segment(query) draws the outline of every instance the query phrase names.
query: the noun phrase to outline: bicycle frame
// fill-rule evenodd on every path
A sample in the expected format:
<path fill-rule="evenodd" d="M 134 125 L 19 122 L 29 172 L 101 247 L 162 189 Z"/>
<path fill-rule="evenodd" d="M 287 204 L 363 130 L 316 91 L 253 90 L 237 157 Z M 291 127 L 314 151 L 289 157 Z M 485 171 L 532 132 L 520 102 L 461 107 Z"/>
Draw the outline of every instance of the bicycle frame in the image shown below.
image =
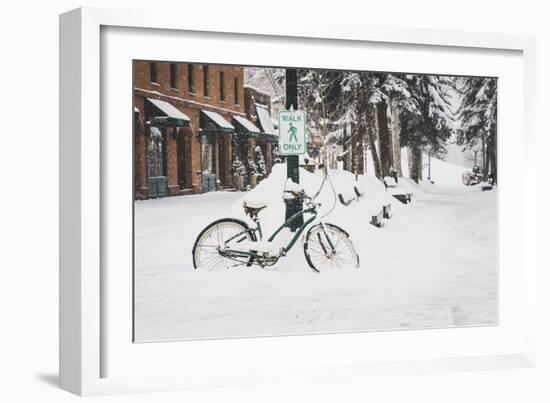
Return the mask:
<path fill-rule="evenodd" d="M 296 219 L 306 214 L 313 214 L 310 218 L 304 221 L 302 225 L 297 230 L 287 245 L 283 247 L 280 255 L 275 258 L 278 259 L 292 249 L 298 239 L 305 229 L 317 218 L 318 214 L 317 209 L 320 205 L 312 203 L 306 209 L 296 213 L 287 219 L 282 225 L 278 227 L 272 235 L 268 238 L 268 242 L 272 242 L 283 229 L 290 226 L 290 223 Z M 252 218 L 256 226 L 248 229 L 237 234 L 225 241 L 225 247 L 227 248 L 228 243 L 239 237 L 246 233 L 254 234 L 259 233 L 259 239 L 263 240 L 263 234 L 259 218 L 256 216 Z M 239 250 L 225 249 L 223 253 L 230 253 L 240 257 L 256 257 L 259 255 L 256 252 Z M 325 175 L 318 191 L 312 198 L 305 196 L 311 201 L 315 200 L 320 193 L 327 179 L 327 173 L 325 169 Z M 334 246 L 330 238 L 325 232 L 325 236 L 332 251 L 334 254 Z"/>
<path fill-rule="evenodd" d="M 280 226 L 276 230 L 268 239 L 269 242 L 273 241 L 284 228 L 289 227 L 291 222 L 307 213 L 312 214 L 312 216 L 306 220 L 304 222 L 298 229 L 287 245 L 283 249 L 283 255 L 291 249 L 305 229 L 310 224 L 315 220 L 318 214 L 317 211 L 317 206 L 311 207 L 296 213 L 290 217 Z M 260 221 L 258 220 L 255 227 L 250 228 L 235 235 L 225 241 L 225 245 L 246 233 L 258 233 L 261 241 L 263 237 Z M 240 250 L 235 250 L 229 249 L 224 252 L 234 253 L 240 257 L 247 256 L 254 257 L 258 254 L 251 252 L 247 252 Z"/>
<path fill-rule="evenodd" d="M 268 239 L 269 242 L 273 241 L 276 237 L 285 227 L 289 227 L 291 222 L 307 213 L 314 214 L 310 218 L 305 221 L 298 229 L 288 244 L 284 247 L 284 251 L 287 252 L 293 247 L 299 237 L 303 232 L 308 225 L 314 221 L 318 214 L 316 207 L 311 207 L 304 210 L 298 212 L 293 215 L 282 224 Z"/>

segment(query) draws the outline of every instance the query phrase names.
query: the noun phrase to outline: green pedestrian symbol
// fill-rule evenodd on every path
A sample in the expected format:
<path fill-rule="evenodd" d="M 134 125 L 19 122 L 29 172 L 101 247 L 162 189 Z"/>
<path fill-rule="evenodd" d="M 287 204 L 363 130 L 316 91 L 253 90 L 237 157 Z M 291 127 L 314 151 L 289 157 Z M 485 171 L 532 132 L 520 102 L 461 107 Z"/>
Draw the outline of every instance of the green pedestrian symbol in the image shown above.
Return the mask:
<path fill-rule="evenodd" d="M 298 130 L 296 127 L 295 128 L 291 122 L 289 128 L 288 133 L 290 133 L 289 141 L 293 141 L 298 142 L 297 134 Z"/>
<path fill-rule="evenodd" d="M 279 129 L 280 133 L 279 140 L 279 149 L 282 155 L 295 155 L 304 154 L 307 146 L 306 139 L 307 132 L 306 127 L 306 113 L 303 111 L 296 111 L 292 109 L 287 111 L 281 111 L 279 114 Z"/>

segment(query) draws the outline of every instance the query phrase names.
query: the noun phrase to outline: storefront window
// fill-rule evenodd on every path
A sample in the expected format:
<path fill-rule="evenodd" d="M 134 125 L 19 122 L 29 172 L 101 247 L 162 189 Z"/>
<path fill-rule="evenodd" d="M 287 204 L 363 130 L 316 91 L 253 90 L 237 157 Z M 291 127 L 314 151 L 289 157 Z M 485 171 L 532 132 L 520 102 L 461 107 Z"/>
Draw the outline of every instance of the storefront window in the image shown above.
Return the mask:
<path fill-rule="evenodd" d="M 202 165 L 201 169 L 204 174 L 215 174 L 215 148 L 213 144 L 204 136 L 201 142 L 201 149 L 202 159 L 201 163 Z"/>
<path fill-rule="evenodd" d="M 150 131 L 150 135 L 147 144 L 147 161 L 148 177 L 166 176 L 165 172 L 164 151 L 164 141 L 161 130 L 156 127 L 151 127 Z"/>

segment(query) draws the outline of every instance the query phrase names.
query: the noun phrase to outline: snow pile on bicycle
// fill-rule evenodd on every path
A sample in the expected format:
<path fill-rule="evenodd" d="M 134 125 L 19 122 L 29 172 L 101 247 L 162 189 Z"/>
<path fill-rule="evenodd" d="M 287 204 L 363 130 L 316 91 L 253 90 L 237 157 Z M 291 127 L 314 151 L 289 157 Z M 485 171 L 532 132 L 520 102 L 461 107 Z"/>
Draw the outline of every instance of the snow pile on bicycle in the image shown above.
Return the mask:
<path fill-rule="evenodd" d="M 334 212 L 336 205 L 336 190 L 327 172 L 323 170 L 321 175 L 314 175 L 302 169 L 300 185 L 286 178 L 285 166 L 281 164 L 275 166 L 270 176 L 231 209 L 235 216 L 214 221 L 199 234 L 193 248 L 193 263 L 195 268 L 212 270 L 233 268 L 242 265 L 273 266 L 290 252 L 302 234 L 304 255 L 310 268 L 317 272 L 328 270 L 355 268 L 359 268 L 359 257 L 347 232 L 338 226 L 330 223 L 322 222 L 323 218 Z M 303 203 L 303 209 L 290 218 L 284 219 L 284 200 L 295 199 Z M 238 218 L 243 212 L 248 216 L 248 223 Z M 290 228 L 291 223 L 296 223 L 296 228 L 291 233 Z M 330 197 L 327 189 L 330 183 Z"/>
<path fill-rule="evenodd" d="M 352 173 L 345 171 L 330 170 L 329 174 L 337 194 L 343 194 L 345 198 L 353 197 L 354 185 L 366 196 L 356 203 L 345 206 L 338 202 L 330 185 L 325 185 L 321 191 L 317 200 L 321 205 L 320 216 L 330 212 L 326 220 L 343 225 L 348 223 L 355 227 L 360 220 L 360 226 L 361 231 L 366 229 L 362 224 L 368 223 L 372 215 L 384 204 L 396 202 L 386 190 L 382 182 L 371 176 L 358 176 L 357 180 Z M 284 221 L 285 212 L 284 191 L 289 186 L 286 176 L 286 164 L 278 164 L 273 167 L 273 171 L 268 178 L 251 191 L 234 203 L 231 209 L 231 214 L 239 214 L 242 209 L 242 201 L 264 201 L 268 206 L 261 216 L 262 225 L 274 227 Z M 300 168 L 300 184 L 297 189 L 303 188 L 306 194 L 314 195 L 320 187 L 323 180 L 322 172 L 318 171 L 314 174 Z M 400 205 L 394 207 L 400 210 Z"/>
<path fill-rule="evenodd" d="M 329 223 L 335 224 L 346 232 L 354 243 L 372 236 L 377 230 L 368 225 L 371 218 L 384 204 L 396 204 L 381 182 L 374 177 L 360 176 L 356 179 L 355 175 L 345 171 L 329 171 L 330 183 L 323 184 L 323 174 L 320 170 L 313 174 L 301 168 L 300 172 L 300 185 L 296 184 L 286 177 L 286 165 L 279 164 L 274 166 L 273 171 L 267 179 L 263 181 L 254 189 L 234 203 L 229 210 L 230 216 L 243 218 L 243 203 L 263 203 L 267 206 L 258 214 L 264 234 L 272 234 L 285 220 L 285 206 L 284 199 L 289 197 L 288 191 L 299 192 L 303 190 L 306 195 L 313 196 L 322 188 L 315 201 L 320 204 L 317 218 L 312 222 L 313 226 L 321 219 Z M 347 198 L 354 197 L 354 187 L 366 196 L 346 207 L 337 201 L 337 194 L 342 194 Z M 295 235 L 285 227 L 273 242 L 276 248 L 282 247 Z M 305 240 L 308 232 L 304 232 L 301 242 Z M 395 211 L 399 210 L 401 206 L 394 205 Z M 249 225 L 253 224 L 248 220 Z"/>

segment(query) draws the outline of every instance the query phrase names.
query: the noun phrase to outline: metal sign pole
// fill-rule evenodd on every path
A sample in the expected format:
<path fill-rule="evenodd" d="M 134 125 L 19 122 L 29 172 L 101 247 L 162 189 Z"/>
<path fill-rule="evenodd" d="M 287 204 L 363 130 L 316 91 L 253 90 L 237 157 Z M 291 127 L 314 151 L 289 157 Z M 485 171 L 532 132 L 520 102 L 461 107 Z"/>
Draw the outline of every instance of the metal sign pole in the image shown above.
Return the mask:
<path fill-rule="evenodd" d="M 297 77 L 297 69 L 286 69 L 286 109 L 289 110 L 291 109 L 298 110 Z M 286 157 L 287 169 L 287 177 L 298 184 L 300 183 L 299 172 L 299 155 L 289 155 Z M 303 200 L 285 199 L 286 210 L 285 211 L 285 217 L 287 220 L 295 214 L 303 210 Z M 290 224 L 289 227 L 292 232 L 296 231 L 303 223 L 303 215 L 293 220 Z"/>

